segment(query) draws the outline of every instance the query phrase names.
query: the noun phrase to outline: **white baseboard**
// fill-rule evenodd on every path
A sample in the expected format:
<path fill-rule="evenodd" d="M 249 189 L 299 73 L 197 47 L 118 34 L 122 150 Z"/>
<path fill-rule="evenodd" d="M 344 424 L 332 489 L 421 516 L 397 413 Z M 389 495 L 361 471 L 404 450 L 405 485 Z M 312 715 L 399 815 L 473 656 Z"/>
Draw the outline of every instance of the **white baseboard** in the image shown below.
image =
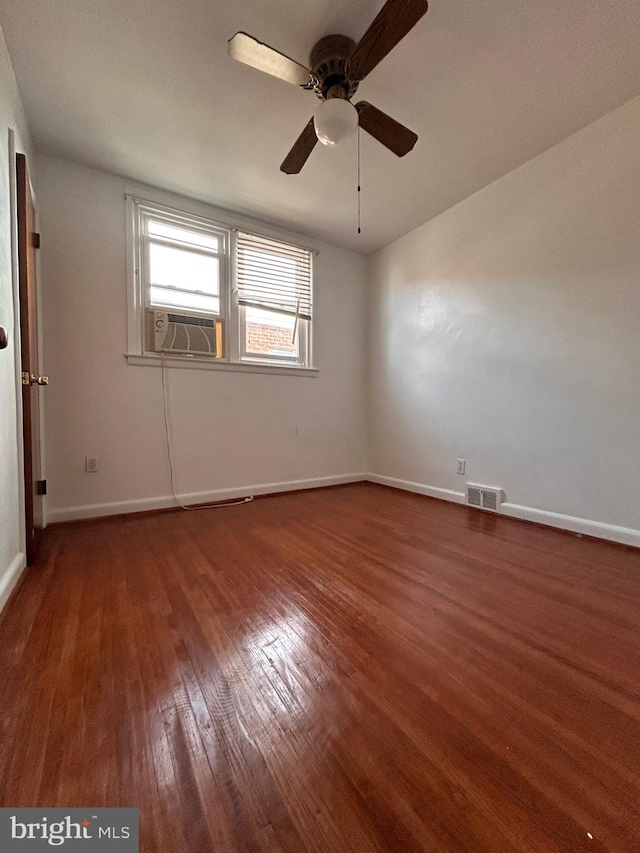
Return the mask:
<path fill-rule="evenodd" d="M 368 481 L 420 494 L 455 503 L 465 503 L 465 494 L 461 492 L 433 487 L 415 482 L 403 480 L 386 476 L 369 473 L 365 476 Z"/>
<path fill-rule="evenodd" d="M 640 548 L 640 530 L 623 527 L 511 503 L 503 502 L 499 514 L 522 520 L 530 521 L 573 532 Z M 465 493 L 438 488 L 376 474 L 368 474 L 365 478 L 369 481 L 459 504 L 465 504 Z"/>
<path fill-rule="evenodd" d="M 216 490 L 179 495 L 181 502 L 188 504 L 194 504 L 233 499 L 251 495 L 255 496 L 273 493 L 319 488 L 329 486 L 360 482 L 367 479 L 367 475 L 360 473 L 329 476 L 310 479 L 248 485 Z M 176 503 L 172 496 L 161 496 L 159 497 L 71 507 L 50 508 L 48 512 L 48 523 L 76 520 L 175 507 Z"/>
<path fill-rule="evenodd" d="M 501 504 L 501 514 L 520 519 L 539 523 L 581 534 L 609 540 L 615 542 L 640 548 L 640 530 L 618 526 L 577 517 L 570 516 L 506 502 Z"/>
<path fill-rule="evenodd" d="M 2 611 L 21 575 L 26 566 L 26 555 L 23 553 L 18 553 L 0 577 L 0 611 Z"/>

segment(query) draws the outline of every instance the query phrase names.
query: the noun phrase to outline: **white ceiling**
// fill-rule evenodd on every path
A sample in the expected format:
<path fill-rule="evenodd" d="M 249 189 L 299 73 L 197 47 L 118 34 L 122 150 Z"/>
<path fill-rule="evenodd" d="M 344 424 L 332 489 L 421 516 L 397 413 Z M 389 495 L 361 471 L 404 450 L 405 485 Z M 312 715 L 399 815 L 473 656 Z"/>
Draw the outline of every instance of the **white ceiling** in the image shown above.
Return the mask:
<path fill-rule="evenodd" d="M 316 39 L 337 31 L 358 38 L 383 4 L 377 0 L 165 0 L 1 0 L 0 19 L 38 148 L 96 167 L 195 197 L 368 253 L 416 227 L 640 92 L 640 1 L 631 0 L 433 0 L 428 14 L 361 86 L 357 97 L 370 101 L 420 134 L 415 150 L 401 160 L 362 133 L 362 235 L 356 233 L 356 141 L 334 150 L 317 145 L 300 176 L 286 176 L 278 166 L 313 112 L 315 96 L 227 58 L 227 39 L 241 29 L 305 64 Z"/>

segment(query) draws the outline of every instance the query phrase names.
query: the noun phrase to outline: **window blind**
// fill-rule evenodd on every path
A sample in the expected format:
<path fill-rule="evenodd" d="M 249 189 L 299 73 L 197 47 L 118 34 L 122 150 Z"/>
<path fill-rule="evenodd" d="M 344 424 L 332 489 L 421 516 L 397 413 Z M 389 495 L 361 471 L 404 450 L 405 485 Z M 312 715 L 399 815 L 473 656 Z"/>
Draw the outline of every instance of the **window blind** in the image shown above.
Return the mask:
<path fill-rule="evenodd" d="M 311 251 L 247 232 L 238 232 L 236 244 L 237 288 L 238 304 L 258 307 L 310 320 L 312 315 Z"/>

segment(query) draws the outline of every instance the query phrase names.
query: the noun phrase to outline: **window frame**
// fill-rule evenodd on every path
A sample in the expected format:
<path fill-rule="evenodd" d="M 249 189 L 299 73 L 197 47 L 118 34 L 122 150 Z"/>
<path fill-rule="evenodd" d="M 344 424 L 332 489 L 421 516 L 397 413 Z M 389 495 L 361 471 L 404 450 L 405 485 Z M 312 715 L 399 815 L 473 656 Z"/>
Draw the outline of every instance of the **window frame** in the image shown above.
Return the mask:
<path fill-rule="evenodd" d="M 312 341 L 314 320 L 298 319 L 299 357 L 246 353 L 246 306 L 238 304 L 236 269 L 236 236 L 238 230 L 249 230 L 267 239 L 296 246 L 301 245 L 285 236 L 265 234 L 244 223 L 230 223 L 159 201 L 131 192 L 125 192 L 127 227 L 127 293 L 128 311 L 126 360 L 133 364 L 157 364 L 163 360 L 168 366 L 260 372 L 316 375 L 318 371 L 313 362 Z M 219 313 L 172 306 L 151 305 L 149 298 L 149 239 L 145 227 L 145 218 L 155 219 L 184 228 L 222 237 L 222 251 L 208 253 L 220 257 Z M 198 316 L 220 318 L 223 323 L 223 357 L 215 360 L 202 356 L 172 353 L 165 356 L 146 348 L 145 315 L 148 308 L 189 313 Z M 312 295 L 314 249 L 305 247 L 310 253 Z"/>

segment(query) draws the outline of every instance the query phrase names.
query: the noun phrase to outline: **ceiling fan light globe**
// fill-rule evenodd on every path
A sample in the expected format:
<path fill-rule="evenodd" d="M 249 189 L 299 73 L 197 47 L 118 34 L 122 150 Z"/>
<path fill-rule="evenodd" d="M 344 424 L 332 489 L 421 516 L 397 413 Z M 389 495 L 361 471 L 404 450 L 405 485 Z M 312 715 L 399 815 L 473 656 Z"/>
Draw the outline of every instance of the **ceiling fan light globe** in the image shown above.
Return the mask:
<path fill-rule="evenodd" d="M 331 98 L 320 103 L 314 115 L 314 127 L 319 141 L 323 144 L 329 146 L 334 146 L 339 144 L 349 137 L 354 135 L 358 126 L 358 113 L 355 107 L 348 101 L 342 98 Z"/>

